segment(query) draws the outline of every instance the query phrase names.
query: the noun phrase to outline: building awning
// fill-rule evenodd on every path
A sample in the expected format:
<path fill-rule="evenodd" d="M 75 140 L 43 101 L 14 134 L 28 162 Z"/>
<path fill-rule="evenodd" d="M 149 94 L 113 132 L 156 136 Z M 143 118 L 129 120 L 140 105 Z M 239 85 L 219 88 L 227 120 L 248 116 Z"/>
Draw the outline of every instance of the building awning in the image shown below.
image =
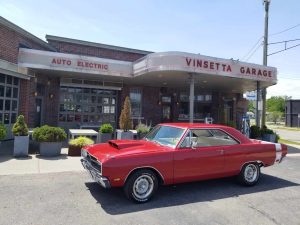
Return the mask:
<path fill-rule="evenodd" d="M 32 76 L 27 74 L 27 69 L 25 68 L 19 68 L 18 65 L 4 60 L 0 59 L 0 73 L 5 74 L 7 75 L 29 80 Z"/>
<path fill-rule="evenodd" d="M 215 91 L 223 91 L 237 93 L 242 93 L 249 91 L 256 90 L 258 80 L 261 87 L 268 87 L 277 83 L 277 68 L 242 62 L 235 60 L 210 57 L 197 54 L 178 52 L 174 52 L 152 53 L 134 62 L 128 62 L 117 60 L 62 53 L 28 49 L 19 49 L 18 67 L 31 68 L 39 72 L 43 71 L 47 74 L 55 75 L 63 77 L 90 78 L 117 81 L 119 80 L 125 83 L 136 85 L 164 87 L 185 88 L 189 86 L 189 76 L 193 74 L 196 89 Z"/>

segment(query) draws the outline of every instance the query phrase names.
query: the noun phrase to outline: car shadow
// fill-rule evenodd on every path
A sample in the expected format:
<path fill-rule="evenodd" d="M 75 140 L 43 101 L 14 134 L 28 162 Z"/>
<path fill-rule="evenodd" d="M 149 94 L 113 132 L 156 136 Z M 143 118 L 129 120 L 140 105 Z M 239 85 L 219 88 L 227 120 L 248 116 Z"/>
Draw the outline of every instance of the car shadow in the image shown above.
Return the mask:
<path fill-rule="evenodd" d="M 102 209 L 107 213 L 113 215 L 123 214 L 146 210 L 157 208 L 161 208 L 173 206 L 182 205 L 198 202 L 212 201 L 225 198 L 236 197 L 247 194 L 262 192 L 293 186 L 299 186 L 300 184 L 295 183 L 276 177 L 264 174 L 261 174 L 261 179 L 258 184 L 252 187 L 247 187 L 239 185 L 235 182 L 235 178 L 225 178 L 216 180 L 212 180 L 190 183 L 181 184 L 174 186 L 164 186 L 160 187 L 154 197 L 148 203 L 142 204 L 136 204 L 126 199 L 122 188 L 105 189 L 101 187 L 96 182 L 84 183 Z"/>
<path fill-rule="evenodd" d="M 292 146 L 288 145 L 288 154 L 295 154 L 300 153 L 300 147 L 299 145 L 299 148 L 297 147 Z"/>

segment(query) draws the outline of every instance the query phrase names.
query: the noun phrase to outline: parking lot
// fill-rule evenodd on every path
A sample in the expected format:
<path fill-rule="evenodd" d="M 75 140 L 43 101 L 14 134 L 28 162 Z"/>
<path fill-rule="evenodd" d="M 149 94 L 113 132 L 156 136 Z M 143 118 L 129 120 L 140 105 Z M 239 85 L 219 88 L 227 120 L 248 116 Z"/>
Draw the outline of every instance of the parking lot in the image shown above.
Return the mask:
<path fill-rule="evenodd" d="M 74 172 L 49 173 L 25 175 L 8 175 L 0 176 L 0 207 L 1 211 L 0 224 L 37 224 L 41 225 L 52 224 L 185 224 L 294 224 L 300 224 L 300 149 L 290 148 L 289 156 L 282 164 L 262 169 L 262 176 L 260 182 L 254 187 L 243 187 L 236 184 L 233 178 L 220 179 L 173 186 L 161 187 L 151 202 L 144 204 L 134 204 L 125 198 L 121 189 L 104 190 L 92 181 L 86 172 Z"/>

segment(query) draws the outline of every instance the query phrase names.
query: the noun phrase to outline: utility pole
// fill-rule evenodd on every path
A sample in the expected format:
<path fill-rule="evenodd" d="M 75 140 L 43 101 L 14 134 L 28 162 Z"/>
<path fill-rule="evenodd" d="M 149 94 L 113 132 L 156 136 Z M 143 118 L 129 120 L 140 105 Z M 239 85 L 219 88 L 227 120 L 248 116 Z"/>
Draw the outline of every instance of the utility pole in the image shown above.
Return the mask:
<path fill-rule="evenodd" d="M 264 31 L 264 35 L 263 52 L 263 65 L 266 66 L 267 66 L 267 62 L 268 46 L 268 27 L 269 9 L 269 5 L 271 0 L 262 0 L 264 1 L 265 11 Z M 267 92 L 266 88 L 262 88 L 262 112 L 261 123 L 261 127 L 265 125 L 266 117 L 266 96 Z"/>

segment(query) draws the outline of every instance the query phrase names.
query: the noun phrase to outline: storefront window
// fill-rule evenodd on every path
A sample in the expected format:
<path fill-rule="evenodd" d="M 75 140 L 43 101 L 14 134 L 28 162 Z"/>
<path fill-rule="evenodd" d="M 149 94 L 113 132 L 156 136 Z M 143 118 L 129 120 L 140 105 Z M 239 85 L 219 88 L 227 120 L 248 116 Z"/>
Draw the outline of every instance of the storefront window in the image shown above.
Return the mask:
<path fill-rule="evenodd" d="M 82 123 L 99 123 L 104 122 L 109 123 L 115 121 L 116 112 L 115 108 L 116 100 L 116 96 L 117 92 L 115 91 L 97 89 L 93 88 L 94 89 L 75 87 L 61 87 L 60 94 L 60 104 L 59 121 L 65 123 L 76 123 L 76 127 Z M 70 125 L 59 124 L 62 126 L 68 126 Z M 110 117 L 105 117 L 106 114 Z"/>
<path fill-rule="evenodd" d="M 9 124 L 11 124 L 15 122 L 18 111 L 18 107 L 19 99 L 18 101 L 19 87 L 19 78 L 14 78 L 11 76 L 0 74 L 0 123 Z"/>
<path fill-rule="evenodd" d="M 211 111 L 211 106 L 212 96 L 211 94 L 201 93 L 195 93 L 194 100 L 194 119 L 197 121 L 203 122 L 205 118 L 206 117 L 210 117 L 212 112 Z M 186 93 L 180 93 L 179 112 L 179 120 L 188 120 L 189 118 L 189 95 Z"/>
<path fill-rule="evenodd" d="M 132 116 L 135 117 L 141 117 L 141 104 L 142 96 L 141 89 L 137 88 L 133 88 L 131 89 L 130 90 L 130 98 L 131 104 Z"/>

